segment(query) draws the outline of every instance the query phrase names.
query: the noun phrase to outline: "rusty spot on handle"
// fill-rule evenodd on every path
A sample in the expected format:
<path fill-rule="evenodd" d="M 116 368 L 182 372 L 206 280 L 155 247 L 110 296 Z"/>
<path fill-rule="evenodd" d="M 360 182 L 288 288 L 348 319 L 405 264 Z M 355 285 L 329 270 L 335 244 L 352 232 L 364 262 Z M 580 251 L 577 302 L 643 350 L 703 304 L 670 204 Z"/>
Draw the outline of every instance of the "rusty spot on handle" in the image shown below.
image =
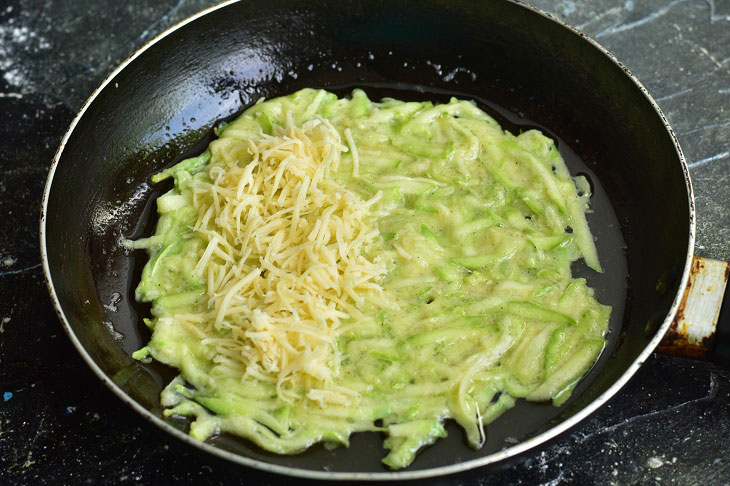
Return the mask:
<path fill-rule="evenodd" d="M 724 293 L 730 274 L 730 263 L 722 261 L 695 257 L 690 270 L 690 277 L 675 318 L 660 344 L 657 350 L 663 353 L 701 359 L 707 358 L 711 350 Z"/>

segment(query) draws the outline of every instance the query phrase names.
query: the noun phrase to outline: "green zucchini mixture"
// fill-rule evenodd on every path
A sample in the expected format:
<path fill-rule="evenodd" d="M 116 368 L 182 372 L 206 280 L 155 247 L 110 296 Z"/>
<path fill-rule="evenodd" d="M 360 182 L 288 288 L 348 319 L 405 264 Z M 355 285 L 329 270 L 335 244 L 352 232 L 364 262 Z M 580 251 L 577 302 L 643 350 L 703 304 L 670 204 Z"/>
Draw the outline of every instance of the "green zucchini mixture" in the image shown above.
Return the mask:
<path fill-rule="evenodd" d="M 485 426 L 512 407 L 519 398 L 562 405 L 602 351 L 611 308 L 600 304 L 584 280 L 571 277 L 571 263 L 581 257 L 593 270 L 602 271 L 585 215 L 591 190 L 583 177 L 572 178 L 552 140 L 535 130 L 513 135 L 469 101 L 453 99 L 448 103 L 404 102 L 387 98 L 375 103 L 360 89 L 347 99 L 322 90 L 305 89 L 290 95 L 256 103 L 231 123 L 217 130 L 218 138 L 203 155 L 186 160 L 154 176 L 153 183 L 173 176 L 175 187 L 158 200 L 159 221 L 154 236 L 127 244 L 150 252 L 135 298 L 152 304 L 152 318 L 144 320 L 154 333 L 148 345 L 133 355 L 140 360 L 154 359 L 179 369 L 180 375 L 164 389 L 161 399 L 167 414 L 192 417 L 191 435 L 200 440 L 226 432 L 245 437 L 267 450 L 283 454 L 298 453 L 317 443 L 346 446 L 352 432 L 379 431 L 386 437 L 384 464 L 393 469 L 408 467 L 422 448 L 445 436 L 444 421 L 451 418 L 463 427 L 469 445 L 479 449 L 486 440 Z M 229 362 L 255 350 L 248 338 L 260 327 L 257 318 L 234 321 L 235 303 L 216 321 L 214 297 L 206 291 L 220 275 L 204 271 L 201 261 L 226 258 L 210 240 L 216 216 L 205 219 L 199 207 L 202 187 L 220 181 L 227 169 L 242 172 L 255 155 L 250 143 L 318 123 L 336 132 L 342 145 L 341 160 L 327 171 L 321 185 L 335 184 L 361 201 L 370 201 L 368 221 L 376 231 L 362 241 L 359 257 L 383 270 L 372 283 L 377 300 L 345 297 L 331 310 L 338 320 L 326 347 L 327 376 L 313 372 L 301 381 L 276 382 L 259 364 L 244 367 L 237 376 Z M 263 279 L 273 273 L 252 260 L 246 264 L 258 271 L 250 280 Z M 240 334 L 240 348 L 220 348 L 219 344 Z M 300 215 L 283 208 L 281 217 L 290 222 Z M 326 400 L 329 389 L 348 399 Z M 290 327 L 297 325 L 298 315 L 292 311 Z M 237 215 L 244 226 L 248 212 Z"/>

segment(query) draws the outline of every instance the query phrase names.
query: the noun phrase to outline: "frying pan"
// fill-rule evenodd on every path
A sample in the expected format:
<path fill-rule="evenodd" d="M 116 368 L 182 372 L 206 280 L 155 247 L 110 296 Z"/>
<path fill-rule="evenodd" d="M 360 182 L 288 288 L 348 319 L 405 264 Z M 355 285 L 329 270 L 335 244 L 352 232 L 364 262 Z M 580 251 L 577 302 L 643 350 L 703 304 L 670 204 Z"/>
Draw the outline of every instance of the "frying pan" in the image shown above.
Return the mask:
<path fill-rule="evenodd" d="M 483 2 L 430 0 L 416 2 L 255 0 L 225 3 L 198 14 L 156 38 L 116 69 L 88 100 L 63 139 L 47 179 L 41 219 L 41 252 L 50 294 L 66 332 L 88 364 L 115 394 L 155 425 L 187 443 L 240 464 L 289 475 L 326 479 L 412 479 L 451 473 L 506 461 L 564 432 L 601 406 L 628 381 L 658 344 L 676 314 L 690 274 L 695 230 L 693 194 L 687 167 L 673 132 L 644 87 L 607 51 L 581 33 L 534 8 L 509 0 Z M 212 138 L 212 126 L 240 112 L 259 98 L 283 95 L 304 87 L 328 88 L 342 95 L 359 86 L 374 97 L 446 101 L 453 93 L 475 101 L 513 132 L 537 126 L 554 138 L 572 173 L 584 173 L 593 183 L 591 224 L 605 272 L 598 275 L 575 263 L 574 274 L 586 277 L 601 302 L 613 306 L 607 349 L 563 407 L 521 402 L 488 428 L 488 442 L 480 452 L 469 449 L 460 430 L 449 424 L 449 437 L 424 450 L 408 470 L 390 473 L 381 466 L 382 438 L 376 434 L 355 434 L 349 447 L 327 451 L 320 445 L 295 456 L 273 456 L 242 440 L 225 435 L 201 444 L 187 437 L 185 419 L 163 419 L 158 393 L 176 372 L 158 364 L 140 364 L 129 357 L 150 338 L 141 320 L 150 311 L 133 298 L 145 256 L 122 249 L 120 238 L 137 238 L 153 231 L 155 198 L 170 187 L 149 185 L 149 175 L 203 149 Z"/>

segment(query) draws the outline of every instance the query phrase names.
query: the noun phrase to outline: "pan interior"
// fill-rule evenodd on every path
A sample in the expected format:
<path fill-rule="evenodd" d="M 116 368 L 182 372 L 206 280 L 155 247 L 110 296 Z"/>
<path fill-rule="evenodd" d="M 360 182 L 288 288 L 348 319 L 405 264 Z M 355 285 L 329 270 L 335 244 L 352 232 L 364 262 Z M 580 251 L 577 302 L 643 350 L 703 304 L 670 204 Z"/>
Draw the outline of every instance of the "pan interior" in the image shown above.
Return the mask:
<path fill-rule="evenodd" d="M 593 183 L 592 212 L 588 217 L 606 273 L 598 274 L 577 263 L 573 275 L 587 277 L 600 302 L 613 306 L 607 350 L 567 404 L 562 407 L 522 402 L 489 427 L 487 444 L 480 452 L 469 449 L 459 428 L 450 425 L 448 437 L 421 453 L 410 469 L 427 469 L 479 458 L 543 432 L 587 406 L 618 379 L 649 343 L 671 304 L 686 256 L 689 234 L 687 190 L 674 145 L 659 116 L 638 87 L 606 55 L 574 33 L 527 8 L 508 2 L 421 2 L 417 10 L 394 2 L 366 2 L 345 10 L 330 2 L 309 3 L 278 1 L 227 5 L 189 24 L 152 45 L 107 84 L 79 120 L 64 149 L 48 195 L 46 241 L 51 278 L 68 324 L 90 357 L 112 381 L 145 408 L 160 416 L 159 391 L 177 372 L 160 365 L 140 365 L 129 356 L 150 337 L 141 321 L 150 311 L 132 298 L 145 258 L 143 252 L 128 253 L 119 246 L 120 238 L 147 235 L 154 229 L 154 199 L 170 187 L 150 187 L 149 175 L 187 156 L 197 154 L 211 141 L 213 124 L 235 115 L 259 98 L 283 95 L 304 87 L 327 88 L 342 96 L 356 86 L 365 89 L 370 97 L 446 101 L 452 95 L 474 100 L 513 133 L 536 126 L 554 138 L 572 173 L 585 173 Z M 222 449 L 266 462 L 312 470 L 381 472 L 382 438 L 374 434 L 354 435 L 350 447 L 327 451 L 321 445 L 295 456 L 273 456 L 242 440 L 226 436 L 213 440 Z M 186 423 L 182 419 L 171 423 L 184 430 Z"/>

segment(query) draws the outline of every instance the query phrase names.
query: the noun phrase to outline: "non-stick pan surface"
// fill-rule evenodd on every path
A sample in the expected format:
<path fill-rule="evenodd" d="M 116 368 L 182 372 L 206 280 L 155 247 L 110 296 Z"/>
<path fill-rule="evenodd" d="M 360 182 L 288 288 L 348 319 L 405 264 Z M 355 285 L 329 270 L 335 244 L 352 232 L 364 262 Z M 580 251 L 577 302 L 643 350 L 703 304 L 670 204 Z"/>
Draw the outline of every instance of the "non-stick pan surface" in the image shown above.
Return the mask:
<path fill-rule="evenodd" d="M 488 442 L 480 452 L 469 449 L 459 428 L 449 425 L 449 437 L 424 451 L 408 470 L 391 474 L 382 467 L 382 437 L 374 434 L 353 435 L 350 447 L 327 451 L 321 445 L 295 456 L 272 456 L 244 440 L 224 436 L 200 447 L 246 465 L 301 476 L 337 478 L 412 478 L 458 471 L 503 460 L 539 444 L 572 426 L 612 396 L 630 377 L 656 345 L 676 310 L 678 289 L 685 286 L 694 240 L 693 200 L 686 165 L 671 130 L 644 88 L 599 46 L 539 11 L 511 1 L 461 2 L 430 0 L 415 2 L 299 2 L 280 0 L 230 3 L 209 10 L 156 39 L 116 70 L 85 105 L 64 139 L 49 176 L 41 225 L 41 243 L 49 286 L 63 324 L 90 366 L 120 397 L 154 423 L 187 442 L 186 421 L 162 420 L 158 392 L 176 372 L 160 365 L 136 363 L 129 355 L 150 337 L 140 320 L 150 311 L 132 298 L 145 256 L 140 252 L 127 252 L 119 245 L 122 237 L 139 237 L 153 231 L 155 197 L 170 187 L 148 185 L 149 175 L 203 148 L 212 138 L 212 127 L 261 98 L 287 94 L 303 87 L 323 87 L 343 95 L 356 86 L 364 88 L 374 100 L 384 96 L 445 101 L 453 94 L 476 101 L 511 131 L 539 127 L 554 138 L 573 173 L 585 173 L 594 185 L 590 222 L 606 273 L 597 274 L 576 263 L 574 272 L 589 279 L 600 301 L 613 306 L 608 348 L 567 404 L 558 409 L 546 404 L 521 403 L 488 428 Z"/>

